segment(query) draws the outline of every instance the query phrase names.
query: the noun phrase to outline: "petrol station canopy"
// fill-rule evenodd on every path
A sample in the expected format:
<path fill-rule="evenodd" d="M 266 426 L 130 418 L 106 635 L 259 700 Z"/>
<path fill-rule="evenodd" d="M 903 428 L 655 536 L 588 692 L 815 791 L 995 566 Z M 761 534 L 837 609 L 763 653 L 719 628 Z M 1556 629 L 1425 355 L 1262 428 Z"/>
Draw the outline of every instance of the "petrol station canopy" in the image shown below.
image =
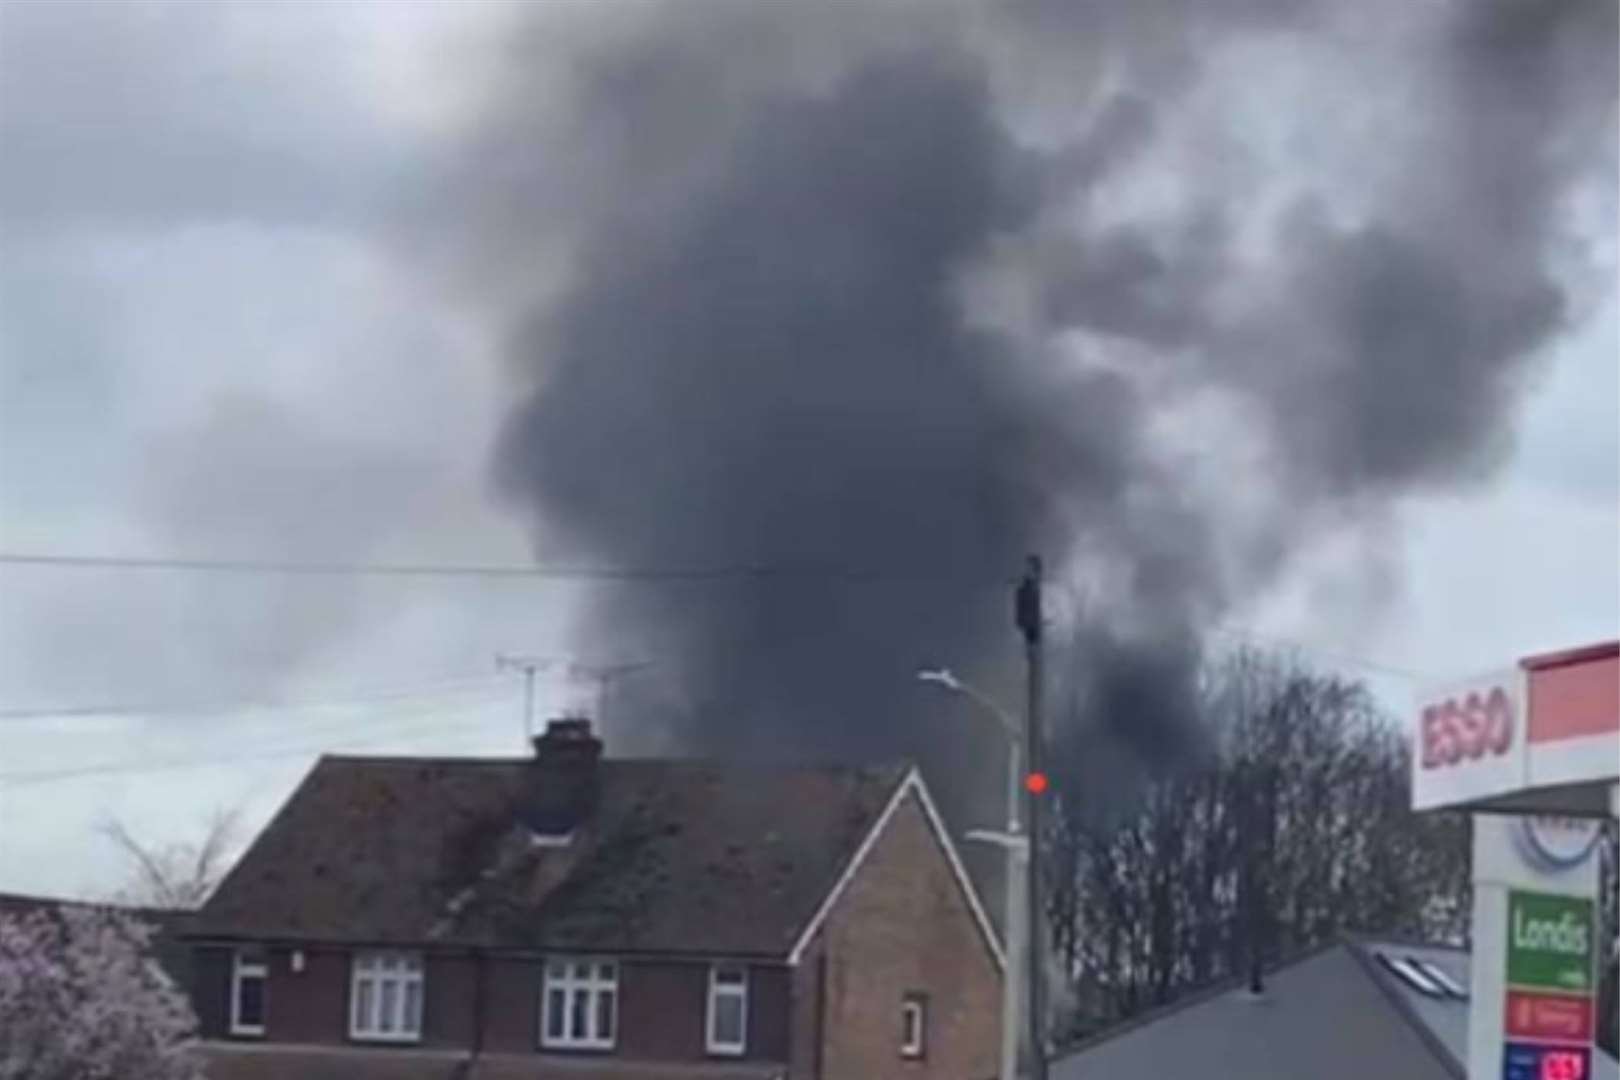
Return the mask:
<path fill-rule="evenodd" d="M 1413 806 L 1419 810 L 1448 808 L 1495 812 L 1580 816 L 1614 815 L 1620 805 L 1620 641 L 1612 641 L 1529 657 L 1483 675 L 1438 686 L 1419 694 L 1413 745 Z"/>

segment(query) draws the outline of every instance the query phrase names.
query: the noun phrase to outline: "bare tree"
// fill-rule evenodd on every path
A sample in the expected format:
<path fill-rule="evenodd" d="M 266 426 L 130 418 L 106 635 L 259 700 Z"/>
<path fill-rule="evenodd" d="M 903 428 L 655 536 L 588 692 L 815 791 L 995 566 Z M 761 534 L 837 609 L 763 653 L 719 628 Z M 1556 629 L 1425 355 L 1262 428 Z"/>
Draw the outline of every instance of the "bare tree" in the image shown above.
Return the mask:
<path fill-rule="evenodd" d="M 131 868 L 131 880 L 115 897 L 121 902 L 142 907 L 185 910 L 196 909 L 203 904 L 229 868 L 240 829 L 239 810 L 216 810 L 208 819 L 197 842 L 172 844 L 161 848 L 141 843 L 120 820 L 107 819 L 97 829 L 126 856 Z"/>
<path fill-rule="evenodd" d="M 1467 819 L 1460 815 L 1415 814 L 1409 810 L 1407 745 L 1390 719 L 1379 712 L 1363 685 L 1266 655 L 1244 651 L 1211 668 L 1201 690 L 1197 738 L 1173 766 L 1150 772 L 1096 730 L 1085 734 L 1082 715 L 1068 718 L 1084 737 L 1067 752 L 1086 755 L 1085 767 L 1053 770 L 1064 787 L 1046 842 L 1052 852 L 1046 886 L 1053 947 L 1074 987 L 1074 1015 L 1060 1019 L 1057 1034 L 1072 1036 L 1169 1001 L 1190 987 L 1261 966 L 1351 930 L 1463 941 L 1469 908 Z"/>

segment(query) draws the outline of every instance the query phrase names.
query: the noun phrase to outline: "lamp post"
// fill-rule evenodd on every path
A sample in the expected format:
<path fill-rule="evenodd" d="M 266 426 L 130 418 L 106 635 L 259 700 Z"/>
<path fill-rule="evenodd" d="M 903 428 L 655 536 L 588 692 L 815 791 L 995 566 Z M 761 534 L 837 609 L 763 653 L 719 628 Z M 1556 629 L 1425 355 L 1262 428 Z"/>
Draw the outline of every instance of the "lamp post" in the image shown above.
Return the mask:
<path fill-rule="evenodd" d="M 1031 1053 L 1029 1062 L 1031 1080 L 1047 1080 L 1047 1052 L 1044 1027 L 1046 1002 L 1043 961 L 1044 936 L 1040 899 L 1039 837 L 1043 836 L 1041 803 L 1036 796 L 1044 789 L 1043 710 L 1044 631 L 1042 559 L 1033 554 L 1027 558 L 1026 571 L 1014 591 L 1014 622 L 1026 644 L 1027 673 L 1024 748 L 1025 764 L 1030 773 L 1025 814 L 1027 834 L 1032 838 L 1026 860 L 1026 905 L 1028 1022 Z"/>
<path fill-rule="evenodd" d="M 1026 960 L 1023 893 L 1028 844 L 1020 819 L 1023 735 L 1016 721 L 990 698 L 971 686 L 962 682 L 948 669 L 918 671 L 917 679 L 931 683 L 970 699 L 999 723 L 1008 741 L 1007 794 L 1007 820 L 1005 833 L 977 830 L 967 833 L 967 839 L 995 844 L 1004 850 L 1006 859 L 1004 890 L 1004 961 L 1001 1036 L 1001 1080 L 1016 1080 L 1019 1037 L 1021 1031 L 1019 991 L 1022 982 L 1020 964 Z"/>

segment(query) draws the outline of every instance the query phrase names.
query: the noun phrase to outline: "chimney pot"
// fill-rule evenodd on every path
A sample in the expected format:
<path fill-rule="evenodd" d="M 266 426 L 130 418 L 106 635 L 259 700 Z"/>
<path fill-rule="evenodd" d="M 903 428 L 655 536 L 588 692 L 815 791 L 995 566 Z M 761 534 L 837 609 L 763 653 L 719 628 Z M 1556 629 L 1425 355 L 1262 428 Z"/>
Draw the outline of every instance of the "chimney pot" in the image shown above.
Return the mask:
<path fill-rule="evenodd" d="M 534 759 L 525 797 L 519 813 L 533 833 L 543 836 L 559 836 L 568 834 L 590 817 L 595 807 L 598 790 L 597 772 L 603 745 L 593 732 L 591 721 L 584 717 L 566 716 L 550 720 L 543 735 L 533 737 Z"/>
<path fill-rule="evenodd" d="M 536 758 L 542 759 L 554 756 L 579 756 L 589 752 L 601 757 L 601 742 L 591 730 L 591 721 L 582 716 L 560 716 L 546 723 L 546 733 L 533 737 Z"/>

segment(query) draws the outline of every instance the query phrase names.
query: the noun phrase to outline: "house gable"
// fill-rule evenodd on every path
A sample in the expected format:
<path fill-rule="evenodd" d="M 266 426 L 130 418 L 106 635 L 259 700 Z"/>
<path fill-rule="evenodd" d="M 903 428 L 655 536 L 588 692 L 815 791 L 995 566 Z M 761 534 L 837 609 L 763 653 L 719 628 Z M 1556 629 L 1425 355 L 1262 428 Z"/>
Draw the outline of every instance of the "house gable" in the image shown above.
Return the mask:
<path fill-rule="evenodd" d="M 800 963 L 807 948 L 834 908 L 866 864 L 873 850 L 904 806 L 915 803 L 924 816 L 939 853 L 947 862 L 956 885 L 981 937 L 997 968 L 1002 969 L 1005 963 L 1001 945 L 939 813 L 917 768 L 913 766 L 907 772 L 833 886 L 804 927 L 788 955 L 788 962 L 793 965 Z"/>
<path fill-rule="evenodd" d="M 959 865 L 952 860 L 939 817 L 933 813 L 920 780 L 909 774 L 884 817 L 809 932 L 793 972 L 810 1018 L 792 1057 L 797 1073 L 835 1077 L 906 1075 L 937 1077 L 979 1077 L 993 1075 L 1000 1028 L 1001 959 Z"/>

